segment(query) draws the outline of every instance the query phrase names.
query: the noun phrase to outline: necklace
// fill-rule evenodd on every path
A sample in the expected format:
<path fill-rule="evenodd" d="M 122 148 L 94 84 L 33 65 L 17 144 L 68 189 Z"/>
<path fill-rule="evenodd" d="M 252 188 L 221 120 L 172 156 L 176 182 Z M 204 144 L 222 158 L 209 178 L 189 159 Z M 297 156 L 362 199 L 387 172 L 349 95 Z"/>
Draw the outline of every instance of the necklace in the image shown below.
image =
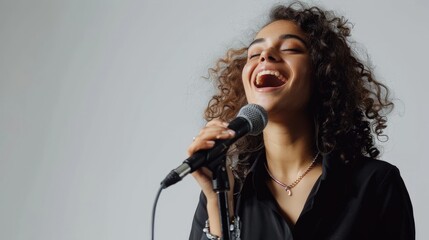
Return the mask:
<path fill-rule="evenodd" d="M 268 169 L 266 163 L 264 164 L 267 172 L 273 181 L 279 185 L 282 186 L 289 196 L 292 196 L 292 188 L 294 188 L 314 166 L 319 155 L 319 151 L 314 158 L 312 162 L 308 167 L 305 172 L 298 177 L 292 184 L 288 185 L 287 185 L 284 183 L 283 183 L 274 177 Z"/>

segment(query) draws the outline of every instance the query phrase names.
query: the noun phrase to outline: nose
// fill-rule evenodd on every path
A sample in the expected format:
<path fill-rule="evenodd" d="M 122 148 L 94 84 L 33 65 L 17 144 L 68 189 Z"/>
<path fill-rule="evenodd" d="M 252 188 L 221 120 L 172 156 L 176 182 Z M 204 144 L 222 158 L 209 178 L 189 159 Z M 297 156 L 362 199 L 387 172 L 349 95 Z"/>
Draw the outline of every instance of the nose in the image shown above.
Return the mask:
<path fill-rule="evenodd" d="M 262 62 L 266 61 L 271 62 L 277 62 L 281 59 L 280 58 L 277 53 L 276 53 L 274 49 L 270 48 L 265 50 L 261 53 L 259 61 Z"/>

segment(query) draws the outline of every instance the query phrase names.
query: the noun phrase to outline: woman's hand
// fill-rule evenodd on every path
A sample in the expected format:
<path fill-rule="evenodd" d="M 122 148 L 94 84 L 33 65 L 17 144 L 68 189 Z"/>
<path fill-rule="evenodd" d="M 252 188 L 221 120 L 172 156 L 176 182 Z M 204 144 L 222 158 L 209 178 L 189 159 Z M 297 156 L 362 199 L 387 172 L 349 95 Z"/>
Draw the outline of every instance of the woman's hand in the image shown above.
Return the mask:
<path fill-rule="evenodd" d="M 212 120 L 202 129 L 188 148 L 187 152 L 189 156 L 200 150 L 211 149 L 215 145 L 215 141 L 233 138 L 236 132 L 227 128 L 228 123 L 220 120 Z M 211 171 L 206 168 L 200 168 L 192 173 L 193 177 L 196 179 L 207 199 L 207 209 L 210 222 L 210 229 L 211 233 L 220 236 L 221 234 L 221 230 L 217 196 L 213 190 L 212 177 Z M 230 184 L 230 190 L 228 195 L 229 199 L 229 204 L 230 216 L 233 216 L 233 200 L 232 196 L 234 183 L 231 170 L 227 167 Z"/>

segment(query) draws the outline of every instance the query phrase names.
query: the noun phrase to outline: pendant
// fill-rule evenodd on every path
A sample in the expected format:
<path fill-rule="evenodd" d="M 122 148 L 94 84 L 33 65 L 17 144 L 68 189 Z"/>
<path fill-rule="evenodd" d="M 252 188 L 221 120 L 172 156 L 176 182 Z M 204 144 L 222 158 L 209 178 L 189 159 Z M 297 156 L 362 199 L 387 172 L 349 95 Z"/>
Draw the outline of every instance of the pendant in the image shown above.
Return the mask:
<path fill-rule="evenodd" d="M 290 188 L 286 186 L 285 188 L 284 188 L 288 195 L 288 196 L 292 196 L 292 193 Z"/>

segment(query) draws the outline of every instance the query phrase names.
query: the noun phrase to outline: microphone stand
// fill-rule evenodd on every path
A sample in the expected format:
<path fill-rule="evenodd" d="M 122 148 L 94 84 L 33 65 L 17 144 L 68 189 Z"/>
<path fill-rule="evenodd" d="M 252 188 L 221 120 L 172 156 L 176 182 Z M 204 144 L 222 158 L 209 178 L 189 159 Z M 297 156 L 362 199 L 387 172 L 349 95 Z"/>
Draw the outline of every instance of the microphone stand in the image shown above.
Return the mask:
<path fill-rule="evenodd" d="M 228 192 L 230 188 L 228 174 L 226 166 L 226 155 L 224 154 L 217 159 L 221 159 L 221 163 L 211 168 L 213 175 L 212 177 L 213 189 L 217 194 L 219 211 L 221 219 L 222 236 L 221 240 L 230 240 L 230 220 L 228 204 Z"/>

